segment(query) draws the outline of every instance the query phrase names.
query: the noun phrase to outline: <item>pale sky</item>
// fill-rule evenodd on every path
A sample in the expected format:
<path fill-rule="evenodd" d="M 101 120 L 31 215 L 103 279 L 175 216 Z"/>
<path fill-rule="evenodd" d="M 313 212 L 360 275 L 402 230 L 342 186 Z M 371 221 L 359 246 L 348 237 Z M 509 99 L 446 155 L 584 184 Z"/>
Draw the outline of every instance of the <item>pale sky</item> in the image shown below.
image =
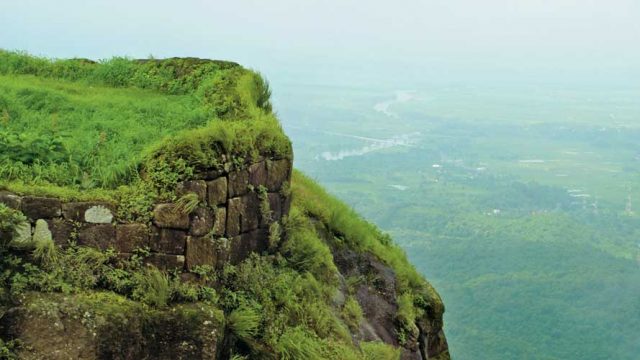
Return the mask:
<path fill-rule="evenodd" d="M 180 1 L 86 0 L 0 0 L 0 48 L 19 50 L 50 57 L 87 57 L 97 59 L 120 55 L 135 57 L 193 56 L 233 60 L 275 76 L 304 76 L 309 78 L 355 80 L 374 76 L 380 79 L 450 78 L 458 80 L 466 78 L 500 76 L 516 79 L 549 78 L 575 78 L 614 79 L 640 82 L 640 0 L 397 0 L 393 1 L 317 0 L 243 0 L 223 1 L 185 0 Z"/>

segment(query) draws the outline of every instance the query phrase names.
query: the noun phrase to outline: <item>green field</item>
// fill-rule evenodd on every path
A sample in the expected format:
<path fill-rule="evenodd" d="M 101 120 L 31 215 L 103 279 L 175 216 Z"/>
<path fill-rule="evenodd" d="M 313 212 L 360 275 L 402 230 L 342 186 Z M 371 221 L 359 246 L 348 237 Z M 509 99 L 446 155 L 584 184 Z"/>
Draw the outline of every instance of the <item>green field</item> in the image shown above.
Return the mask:
<path fill-rule="evenodd" d="M 277 103 L 284 125 L 294 143 L 297 165 L 394 237 L 404 247 L 413 263 L 431 280 L 442 295 L 446 307 L 445 324 L 454 359 L 634 359 L 640 351 L 640 242 L 640 106 L 637 102 L 638 89 L 569 89 L 550 86 L 458 87 L 417 88 L 408 101 L 394 101 L 394 91 L 337 88 L 325 89 L 289 84 L 278 86 Z"/>

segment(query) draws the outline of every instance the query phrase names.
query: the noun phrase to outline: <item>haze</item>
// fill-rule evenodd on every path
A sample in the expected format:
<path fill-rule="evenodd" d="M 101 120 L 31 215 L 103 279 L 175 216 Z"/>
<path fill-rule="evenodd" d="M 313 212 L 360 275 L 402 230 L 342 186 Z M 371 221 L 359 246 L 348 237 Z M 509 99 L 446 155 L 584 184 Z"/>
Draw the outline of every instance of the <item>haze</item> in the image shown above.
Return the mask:
<path fill-rule="evenodd" d="M 358 1 L 350 0 L 122 1 L 4 1 L 0 7 L 0 48 L 25 51 L 47 57 L 104 59 L 119 55 L 137 58 L 185 56 L 232 60 L 262 72 L 270 82 L 276 112 L 294 147 L 295 165 L 393 237 L 419 271 L 438 289 L 446 306 L 445 329 L 453 359 L 638 359 L 640 345 L 640 119 L 640 0 L 440 0 Z"/>
<path fill-rule="evenodd" d="M 231 59 L 253 67 L 277 78 L 287 75 L 293 78 L 306 77 L 308 81 L 373 81 L 370 75 L 374 74 L 379 82 L 488 80 L 499 81 L 613 81 L 630 82 L 640 74 L 640 4 L 633 0 L 531 0 L 519 1 L 497 0 L 479 1 L 461 0 L 341 1 L 245 0 L 229 2 L 203 1 L 80 1 L 26 1 L 3 2 L 0 14 L 0 46 L 7 49 L 19 49 L 46 56 L 106 58 L 115 55 L 138 57 L 191 56 Z"/>

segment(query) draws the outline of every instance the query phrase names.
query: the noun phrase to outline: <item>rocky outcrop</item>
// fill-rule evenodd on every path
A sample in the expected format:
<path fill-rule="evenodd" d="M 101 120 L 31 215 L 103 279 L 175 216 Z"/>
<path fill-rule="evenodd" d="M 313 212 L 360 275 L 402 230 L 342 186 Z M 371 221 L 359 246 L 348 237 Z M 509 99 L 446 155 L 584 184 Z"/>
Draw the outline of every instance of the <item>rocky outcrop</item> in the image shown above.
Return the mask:
<path fill-rule="evenodd" d="M 224 331 L 224 317 L 221 311 L 203 304 L 186 304 L 164 309 L 153 309 L 115 295 L 101 294 L 64 296 L 57 294 L 30 293 L 25 296 L 20 305 L 9 309 L 0 319 L 0 339 L 20 339 L 23 345 L 19 355 L 22 360 L 60 360 L 154 359 L 165 360 L 182 359 L 217 360 Z"/>
<path fill-rule="evenodd" d="M 208 265 L 219 269 L 227 261 L 238 264 L 252 252 L 260 252 L 266 249 L 268 244 L 268 228 L 272 221 L 279 221 L 289 212 L 290 200 L 285 187 L 291 180 L 292 164 L 290 159 L 261 158 L 257 161 L 241 166 L 224 166 L 229 170 L 204 171 L 194 175 L 192 179 L 179 183 L 175 190 L 177 198 L 194 193 L 197 200 L 195 208 L 186 210 L 176 203 L 168 202 L 156 204 L 152 211 L 152 220 L 148 223 L 130 223 L 117 218 L 118 204 L 103 202 L 65 202 L 57 198 L 19 195 L 5 191 L 0 192 L 0 203 L 23 212 L 28 221 L 20 227 L 16 241 L 27 243 L 35 237 L 52 238 L 57 245 L 66 246 L 70 241 L 104 250 L 111 248 L 126 257 L 138 248 L 148 247 L 152 253 L 146 261 L 162 269 L 177 269 L 187 271 L 198 265 Z"/>
<path fill-rule="evenodd" d="M 449 359 L 448 345 L 444 335 L 442 318 L 444 310 L 441 304 L 428 304 L 424 309 L 424 314 L 415 322 L 416 333 L 409 337 L 401 344 L 398 339 L 398 313 L 399 309 L 398 300 L 399 295 L 394 271 L 370 253 L 358 253 L 352 250 L 333 248 L 334 261 L 340 273 L 343 284 L 341 288 L 341 298 L 345 297 L 345 292 L 352 292 L 363 311 L 364 318 L 357 333 L 353 334 L 357 341 L 382 341 L 389 344 L 402 347 L 402 360 Z M 356 280 L 351 289 L 347 289 L 347 279 Z"/>

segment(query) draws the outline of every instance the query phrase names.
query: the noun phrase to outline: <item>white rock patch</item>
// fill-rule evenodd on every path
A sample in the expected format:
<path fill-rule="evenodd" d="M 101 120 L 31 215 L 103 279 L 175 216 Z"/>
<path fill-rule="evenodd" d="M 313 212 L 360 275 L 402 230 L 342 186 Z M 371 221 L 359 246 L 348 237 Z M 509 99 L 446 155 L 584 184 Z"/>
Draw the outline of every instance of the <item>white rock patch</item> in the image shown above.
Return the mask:
<path fill-rule="evenodd" d="M 47 242 L 52 241 L 52 234 L 50 230 L 46 221 L 42 219 L 38 219 L 36 222 L 33 238 L 34 243 Z"/>
<path fill-rule="evenodd" d="M 110 210 L 103 206 L 99 205 L 90 208 L 86 210 L 85 215 L 85 221 L 89 223 L 102 224 L 106 224 L 111 223 L 113 219 L 113 215 Z"/>
<path fill-rule="evenodd" d="M 12 241 L 14 244 L 21 245 L 26 245 L 32 243 L 32 229 L 30 223 L 25 221 L 16 226 L 16 233 Z"/>

